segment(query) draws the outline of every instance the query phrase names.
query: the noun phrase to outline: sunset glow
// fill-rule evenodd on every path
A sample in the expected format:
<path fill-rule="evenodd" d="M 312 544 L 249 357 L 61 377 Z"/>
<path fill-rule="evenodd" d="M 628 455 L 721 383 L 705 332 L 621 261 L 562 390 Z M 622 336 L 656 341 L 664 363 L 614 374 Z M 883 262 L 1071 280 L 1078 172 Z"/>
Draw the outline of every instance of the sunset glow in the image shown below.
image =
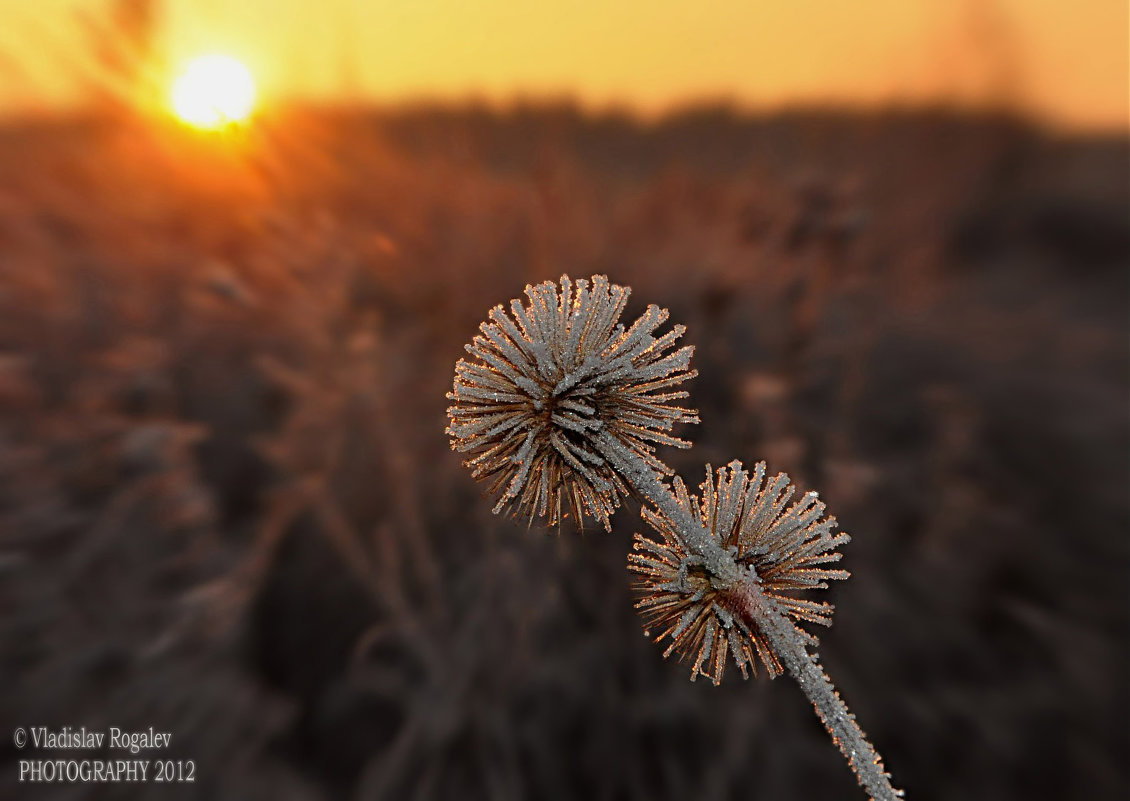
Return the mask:
<path fill-rule="evenodd" d="M 871 109 L 940 106 L 965 110 L 1004 108 L 1066 131 L 1125 131 L 1130 121 L 1127 38 L 1130 10 L 1126 0 L 1083 0 L 1075 5 L 1049 0 L 964 0 L 941 2 L 798 0 L 792 3 L 740 0 L 688 3 L 677 0 L 564 0 L 388 3 L 330 0 L 315 5 L 294 0 L 119 0 L 0 0 L 0 116 L 79 108 L 89 103 L 90 72 L 111 63 L 111 73 L 141 54 L 143 107 L 169 111 L 171 83 L 186 63 L 206 52 L 235 55 L 254 77 L 256 106 L 308 102 L 338 104 L 491 103 L 569 99 L 590 110 L 614 108 L 652 117 L 690 106 L 725 103 L 757 114 L 796 107 Z M 194 119 L 225 120 L 224 105 L 195 90 L 183 101 Z M 139 9 L 136 28 L 121 27 L 112 9 Z M 120 36 L 102 42 L 81 19 L 98 17 L 98 30 Z"/>
<path fill-rule="evenodd" d="M 245 120 L 254 108 L 255 88 L 251 74 L 243 64 L 232 58 L 214 53 L 194 59 L 174 82 L 171 95 L 173 110 L 181 120 L 196 127 L 214 129 Z"/>

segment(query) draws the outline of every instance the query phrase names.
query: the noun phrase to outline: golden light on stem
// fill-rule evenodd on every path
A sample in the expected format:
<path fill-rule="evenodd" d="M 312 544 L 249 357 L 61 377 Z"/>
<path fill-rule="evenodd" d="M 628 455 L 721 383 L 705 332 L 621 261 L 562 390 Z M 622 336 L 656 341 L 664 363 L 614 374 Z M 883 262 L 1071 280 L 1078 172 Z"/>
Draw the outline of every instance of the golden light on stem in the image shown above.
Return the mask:
<path fill-rule="evenodd" d="M 256 93 L 253 78 L 245 66 L 233 58 L 218 54 L 208 54 L 192 60 L 174 82 L 171 91 L 172 108 L 178 118 L 190 125 L 201 128 L 214 129 L 241 122 L 248 118 L 254 107 Z"/>

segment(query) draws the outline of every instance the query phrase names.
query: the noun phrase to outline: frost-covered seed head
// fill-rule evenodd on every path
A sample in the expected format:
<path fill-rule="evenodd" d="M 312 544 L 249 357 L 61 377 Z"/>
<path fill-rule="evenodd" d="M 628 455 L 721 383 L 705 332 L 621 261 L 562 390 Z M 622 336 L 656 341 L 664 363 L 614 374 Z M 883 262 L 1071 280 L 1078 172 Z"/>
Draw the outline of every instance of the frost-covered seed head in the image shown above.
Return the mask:
<path fill-rule="evenodd" d="M 823 516 L 825 506 L 812 491 L 788 507 L 793 490 L 785 473 L 766 481 L 764 462 L 758 464 L 750 476 L 736 460 L 713 475 L 709 464 L 706 468 L 706 480 L 700 485 L 701 497 L 691 495 L 679 477 L 673 482 L 677 504 L 702 521 L 707 531 L 733 554 L 738 565 L 754 572 L 763 592 L 795 623 L 804 622 L 831 625 L 832 605 L 796 597 L 799 591 L 827 588 L 827 580 L 848 578 L 848 572 L 827 567 L 841 558 L 835 548 L 851 539 L 847 534 L 832 535 L 836 518 Z M 645 629 L 659 640 L 671 639 L 664 653 L 693 659 L 691 679 L 703 674 L 717 685 L 721 681 L 729 654 L 747 679 L 749 669 L 756 675 L 755 653 L 772 678 L 782 671 L 781 661 L 765 637 L 738 612 L 743 580 L 732 586 L 718 586 L 688 552 L 675 524 L 660 513 L 644 508 L 644 519 L 662 538 L 660 542 L 637 533 L 628 568 L 641 577 L 634 586 L 638 599 L 636 606 L 644 620 Z M 798 627 L 798 635 L 814 644 L 815 638 Z"/>
<path fill-rule="evenodd" d="M 668 311 L 652 305 L 629 328 L 618 322 L 631 291 L 600 276 L 573 282 L 565 275 L 559 280 L 526 287 L 527 304 L 512 299 L 509 315 L 501 305 L 495 307 L 467 350 L 471 358 L 457 362 L 447 432 L 454 450 L 472 455 L 464 463 L 499 496 L 494 511 L 545 517 L 552 526 L 570 512 L 579 519 L 587 512 L 609 529 L 609 519 L 629 485 L 609 464 L 595 441 L 598 434 L 608 434 L 662 476 L 672 471 L 655 456 L 656 445 L 690 446 L 671 434 L 676 423 L 698 423 L 696 412 L 676 404 L 689 393 L 672 389 L 697 373 L 689 368 L 693 347 L 673 348 L 686 329 L 679 324 L 658 338 L 653 332 L 668 319 Z"/>

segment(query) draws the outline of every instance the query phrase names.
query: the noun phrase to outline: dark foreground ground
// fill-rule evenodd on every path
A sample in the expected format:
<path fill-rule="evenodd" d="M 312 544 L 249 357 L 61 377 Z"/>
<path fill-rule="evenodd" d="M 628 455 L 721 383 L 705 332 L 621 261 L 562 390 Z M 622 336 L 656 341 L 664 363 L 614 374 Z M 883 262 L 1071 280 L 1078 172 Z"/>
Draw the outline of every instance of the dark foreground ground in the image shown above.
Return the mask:
<path fill-rule="evenodd" d="M 641 635 L 624 566 L 639 507 L 623 509 L 611 534 L 565 526 L 559 535 L 494 517 L 442 433 L 453 365 L 488 309 L 541 279 L 602 273 L 634 288 L 632 312 L 657 301 L 688 327 L 700 375 L 690 387 L 703 422 L 670 461 L 695 484 L 706 462 L 765 460 L 821 494 L 855 540 L 844 551 L 854 578 L 829 592 L 840 609 L 819 653 L 910 799 L 1120 799 L 1129 787 L 1127 304 L 1129 158 L 1125 140 L 1062 141 L 1008 121 L 923 113 L 861 117 L 809 114 L 746 121 L 721 111 L 687 115 L 646 130 L 620 118 L 586 119 L 565 108 L 492 113 L 426 109 L 383 116 L 321 112 L 268 121 L 237 142 L 121 122 L 9 126 L 0 137 L 0 797 L 38 798 L 363 799 L 850 799 L 864 796 L 790 680 L 697 684 Z M 18 758 L 72 756 L 13 747 L 15 726 L 170 730 L 172 747 L 143 756 L 196 761 L 194 785 L 19 786 Z"/>

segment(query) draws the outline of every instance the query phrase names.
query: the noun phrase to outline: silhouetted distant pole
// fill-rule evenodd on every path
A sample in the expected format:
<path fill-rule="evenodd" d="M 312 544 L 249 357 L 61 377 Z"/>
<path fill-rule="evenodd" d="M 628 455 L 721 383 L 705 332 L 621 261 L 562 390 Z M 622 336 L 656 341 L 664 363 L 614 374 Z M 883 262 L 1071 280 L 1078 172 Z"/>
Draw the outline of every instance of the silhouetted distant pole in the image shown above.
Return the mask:
<path fill-rule="evenodd" d="M 354 11 L 352 4 L 347 1 L 342 7 L 339 34 L 339 81 L 343 102 L 347 105 L 354 105 L 360 100 L 361 92 L 361 78 L 357 56 Z"/>

